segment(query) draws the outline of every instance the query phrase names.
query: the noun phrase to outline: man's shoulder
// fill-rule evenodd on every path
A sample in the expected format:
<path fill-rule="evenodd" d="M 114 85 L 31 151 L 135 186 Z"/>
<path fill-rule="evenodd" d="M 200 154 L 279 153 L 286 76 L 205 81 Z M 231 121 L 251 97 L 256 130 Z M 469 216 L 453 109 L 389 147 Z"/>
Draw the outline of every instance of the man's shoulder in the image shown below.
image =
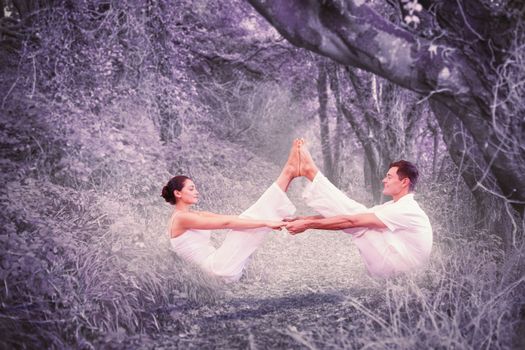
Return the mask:
<path fill-rule="evenodd" d="M 415 195 L 412 191 L 401 198 L 396 202 L 399 206 L 413 207 L 416 208 L 421 209 L 421 208 L 418 202 L 415 197 Z"/>
<path fill-rule="evenodd" d="M 424 211 L 414 197 L 414 193 L 412 192 L 395 201 L 390 201 L 383 204 L 379 206 L 373 207 L 378 211 L 382 211 L 384 210 L 393 213 L 422 216 L 427 217 L 426 213 Z"/>
<path fill-rule="evenodd" d="M 411 212 L 414 216 L 418 217 L 421 222 L 424 223 L 424 226 L 430 226 L 430 221 L 428 216 L 426 213 L 419 204 L 415 197 L 413 193 L 411 193 L 412 195 L 408 198 L 407 199 L 405 205 L 406 210 Z"/>

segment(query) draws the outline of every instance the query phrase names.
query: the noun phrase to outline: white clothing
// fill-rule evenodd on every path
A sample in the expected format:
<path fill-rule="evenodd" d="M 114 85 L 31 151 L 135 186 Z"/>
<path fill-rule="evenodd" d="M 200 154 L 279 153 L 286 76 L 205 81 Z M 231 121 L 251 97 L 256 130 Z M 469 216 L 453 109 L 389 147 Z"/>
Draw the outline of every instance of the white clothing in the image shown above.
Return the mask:
<path fill-rule="evenodd" d="M 309 206 L 325 217 L 340 215 L 347 215 L 363 213 L 373 213 L 388 227 L 383 229 L 362 227 L 352 228 L 343 230 L 344 232 L 352 234 L 354 242 L 358 248 L 369 273 L 374 276 L 384 277 L 401 272 L 406 272 L 424 264 L 430 254 L 433 237 L 431 225 L 427 216 L 414 199 L 414 195 L 410 193 L 402 197 L 397 202 L 391 201 L 369 208 L 349 198 L 332 184 L 322 173 L 318 172 L 313 180 L 305 189 L 303 196 Z"/>
<path fill-rule="evenodd" d="M 252 253 L 261 245 L 268 234 L 273 229 L 265 227 L 251 229 L 235 229 L 229 231 L 222 245 L 218 248 L 213 247 L 210 241 L 210 230 L 187 230 L 181 235 L 171 239 L 170 243 L 173 250 L 182 258 L 198 265 L 209 273 L 220 277 L 229 282 L 233 282 L 239 280 L 246 265 Z M 244 218 L 279 221 L 295 212 L 295 207 L 277 184 L 273 183 L 253 205 L 239 216 Z"/>

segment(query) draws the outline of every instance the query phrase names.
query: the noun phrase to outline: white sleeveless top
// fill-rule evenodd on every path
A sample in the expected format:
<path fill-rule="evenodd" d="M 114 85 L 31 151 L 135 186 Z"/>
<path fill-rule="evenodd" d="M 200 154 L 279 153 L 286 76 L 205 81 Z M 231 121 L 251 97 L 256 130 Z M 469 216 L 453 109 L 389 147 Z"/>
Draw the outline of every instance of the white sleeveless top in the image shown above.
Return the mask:
<path fill-rule="evenodd" d="M 211 231 L 207 230 L 199 230 L 189 229 L 179 236 L 170 239 L 170 244 L 173 251 L 179 256 L 185 260 L 192 262 L 202 267 L 203 267 L 204 262 L 209 256 L 215 252 L 216 248 L 211 243 L 210 236 L 211 238 Z"/>

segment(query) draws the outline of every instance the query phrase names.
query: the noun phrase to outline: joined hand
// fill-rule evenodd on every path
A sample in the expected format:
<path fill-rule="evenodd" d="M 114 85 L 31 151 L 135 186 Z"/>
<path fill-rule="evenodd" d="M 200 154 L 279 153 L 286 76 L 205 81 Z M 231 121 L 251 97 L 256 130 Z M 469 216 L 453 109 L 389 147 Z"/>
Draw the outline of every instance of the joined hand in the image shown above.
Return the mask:
<path fill-rule="evenodd" d="M 292 221 L 286 223 L 286 228 L 289 232 L 289 233 L 293 235 L 304 232 L 304 231 L 308 229 L 307 222 L 308 221 L 300 219 L 296 219 Z"/>
<path fill-rule="evenodd" d="M 286 224 L 286 222 L 282 221 L 268 221 L 266 226 L 274 230 L 281 230 Z"/>

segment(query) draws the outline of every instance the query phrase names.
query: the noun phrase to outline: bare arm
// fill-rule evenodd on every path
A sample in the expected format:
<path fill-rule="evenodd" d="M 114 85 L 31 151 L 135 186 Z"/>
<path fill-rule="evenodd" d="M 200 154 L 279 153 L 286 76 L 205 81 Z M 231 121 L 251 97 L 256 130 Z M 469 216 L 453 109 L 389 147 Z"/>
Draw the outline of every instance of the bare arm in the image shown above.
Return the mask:
<path fill-rule="evenodd" d="M 299 220 L 291 222 L 286 225 L 287 230 L 291 233 L 294 234 L 300 233 L 308 229 L 340 230 L 356 227 L 383 228 L 388 228 L 374 213 L 362 213 L 364 214 L 346 215 L 336 216 L 328 218 Z"/>
<path fill-rule="evenodd" d="M 299 220 L 305 220 L 318 219 L 322 219 L 325 217 L 321 215 L 315 215 L 311 216 L 301 216 L 285 218 L 282 220 L 286 222 L 291 222 Z"/>
<path fill-rule="evenodd" d="M 284 225 L 284 223 L 277 221 L 244 219 L 236 216 L 222 215 L 217 214 L 209 215 L 201 215 L 194 213 L 180 213 L 176 219 L 177 224 L 182 230 L 193 229 L 246 229 L 264 227 L 268 227 L 278 229 Z"/>
<path fill-rule="evenodd" d="M 204 211 L 194 211 L 193 213 L 201 216 L 209 218 L 212 217 L 225 217 L 234 218 L 238 218 L 238 216 L 234 215 L 227 215 L 217 214 L 212 212 Z"/>

